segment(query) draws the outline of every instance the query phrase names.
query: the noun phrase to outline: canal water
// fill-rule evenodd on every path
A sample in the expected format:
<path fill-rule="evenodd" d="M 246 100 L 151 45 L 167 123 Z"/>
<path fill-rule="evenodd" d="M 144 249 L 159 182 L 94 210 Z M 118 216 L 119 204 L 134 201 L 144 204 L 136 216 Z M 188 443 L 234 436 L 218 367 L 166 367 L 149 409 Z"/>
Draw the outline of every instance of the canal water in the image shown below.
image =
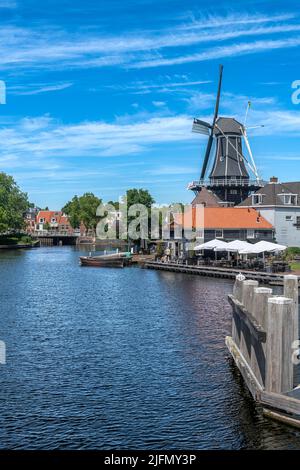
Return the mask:
<path fill-rule="evenodd" d="M 224 345 L 224 339 L 231 329 L 231 310 L 225 298 L 232 289 L 231 281 L 133 268 L 118 269 L 84 268 L 78 265 L 79 252 L 72 247 L 47 247 L 33 250 L 0 253 L 0 339 L 5 341 L 7 349 L 7 364 L 0 366 L 0 448 L 19 449 L 273 449 L 300 449 L 300 432 L 264 418 L 259 407 L 252 400 L 233 364 Z"/>

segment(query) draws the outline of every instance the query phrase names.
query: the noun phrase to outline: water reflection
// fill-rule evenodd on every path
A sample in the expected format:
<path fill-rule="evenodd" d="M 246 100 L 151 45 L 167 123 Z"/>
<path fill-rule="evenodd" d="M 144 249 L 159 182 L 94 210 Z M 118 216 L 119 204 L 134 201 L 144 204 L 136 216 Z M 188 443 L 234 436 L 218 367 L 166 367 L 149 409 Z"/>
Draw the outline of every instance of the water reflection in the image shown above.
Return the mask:
<path fill-rule="evenodd" d="M 0 440 L 2 448 L 122 449 L 179 449 L 300 448 L 300 432 L 264 418 L 260 408 L 252 400 L 224 345 L 224 339 L 231 329 L 231 310 L 225 298 L 232 288 L 231 281 L 206 278 L 183 274 L 150 271 L 137 268 L 113 269 L 82 269 L 78 263 L 79 252 L 70 247 L 47 247 L 36 250 L 0 253 L 0 302 L 2 309 L 0 320 L 0 338 L 7 342 L 7 365 L 1 368 L 2 386 L 0 392 Z"/>

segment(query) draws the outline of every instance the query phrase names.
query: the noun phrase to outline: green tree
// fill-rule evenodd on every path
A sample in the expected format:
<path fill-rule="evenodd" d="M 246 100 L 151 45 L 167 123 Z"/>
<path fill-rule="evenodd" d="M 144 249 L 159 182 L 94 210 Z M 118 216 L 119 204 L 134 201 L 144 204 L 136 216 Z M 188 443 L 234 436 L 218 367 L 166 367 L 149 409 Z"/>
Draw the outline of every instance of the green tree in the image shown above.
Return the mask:
<path fill-rule="evenodd" d="M 79 228 L 81 221 L 87 230 L 91 230 L 94 235 L 95 233 L 97 224 L 100 218 L 96 216 L 96 211 L 98 207 L 102 201 L 96 196 L 92 193 L 86 193 L 79 197 L 75 196 L 61 210 L 69 217 L 70 223 L 73 228 Z"/>
<path fill-rule="evenodd" d="M 129 189 L 126 194 L 127 198 L 127 206 L 128 210 L 132 205 L 137 204 L 141 204 L 148 208 L 148 226 L 149 230 L 148 233 L 148 237 L 150 237 L 151 215 L 151 208 L 155 201 L 154 199 L 149 192 L 150 191 L 140 188 L 141 189 L 132 188 L 134 189 Z M 135 218 L 134 216 L 130 217 L 128 215 L 128 223 L 129 223 Z M 144 241 L 143 243 L 140 239 L 137 244 L 140 246 L 144 245 Z"/>
<path fill-rule="evenodd" d="M 77 195 L 75 195 L 72 199 L 72 200 L 67 203 L 62 209 L 62 212 L 68 215 L 69 221 L 70 221 L 70 225 L 75 229 L 80 227 L 80 221 L 81 223 L 80 214 L 80 206 L 79 199 Z"/>
<path fill-rule="evenodd" d="M 146 207 L 150 209 L 151 207 L 155 202 L 154 198 L 151 195 L 148 190 L 142 189 L 129 189 L 126 194 L 127 196 L 127 201 L 128 207 L 129 207 L 134 204 L 142 204 L 146 206 Z"/>
<path fill-rule="evenodd" d="M 0 232 L 15 231 L 21 231 L 25 226 L 24 217 L 25 211 L 30 207 L 27 194 L 22 192 L 12 177 L 2 172 L 0 175 Z"/>

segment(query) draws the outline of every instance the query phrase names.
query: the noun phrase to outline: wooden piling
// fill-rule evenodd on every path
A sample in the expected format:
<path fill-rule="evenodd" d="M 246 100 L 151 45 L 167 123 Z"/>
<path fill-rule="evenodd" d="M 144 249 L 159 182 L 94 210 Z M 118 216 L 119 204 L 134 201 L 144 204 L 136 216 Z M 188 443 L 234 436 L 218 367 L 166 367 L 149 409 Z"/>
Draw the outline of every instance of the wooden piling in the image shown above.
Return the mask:
<path fill-rule="evenodd" d="M 264 387 L 266 378 L 265 374 L 266 370 L 266 343 L 258 341 L 252 334 L 251 348 L 251 352 L 250 365 L 253 372 L 260 385 Z M 261 326 L 264 331 L 266 331 L 267 322 L 268 304 L 268 300 L 272 295 L 272 289 L 263 287 L 254 287 L 254 293 L 252 309 L 252 314 L 257 323 Z"/>
<path fill-rule="evenodd" d="M 239 345 L 241 352 L 245 358 L 249 365 L 251 361 L 251 354 L 252 336 L 248 326 L 242 321 L 241 326 L 240 345 Z M 244 307 L 248 312 L 252 312 L 254 293 L 254 288 L 258 287 L 258 281 L 254 280 L 244 280 L 242 287 L 242 303 Z"/>
<path fill-rule="evenodd" d="M 266 352 L 266 382 L 265 387 L 268 392 L 280 393 L 290 391 L 293 387 L 293 374 L 292 351 L 292 346 L 295 330 L 295 313 L 294 302 L 291 298 L 275 296 L 268 299 L 267 328 L 268 333 L 267 337 Z"/>
<path fill-rule="evenodd" d="M 272 295 L 273 291 L 271 288 L 261 287 L 254 287 L 254 299 L 252 313 L 257 322 L 261 325 L 264 330 L 266 330 L 267 322 L 268 300 Z"/>
<path fill-rule="evenodd" d="M 242 303 L 243 282 L 245 280 L 246 280 L 245 276 L 241 275 L 237 275 L 235 281 L 235 283 L 233 289 L 233 294 L 236 299 L 240 302 Z"/>
<path fill-rule="evenodd" d="M 288 275 L 284 276 L 284 296 L 292 299 L 294 303 L 294 307 L 297 313 L 295 320 L 294 342 L 295 341 L 299 339 L 299 317 L 298 308 L 299 310 L 298 301 L 298 276 L 294 275 Z"/>
<path fill-rule="evenodd" d="M 294 388 L 294 367 L 292 358 L 294 341 L 298 336 L 298 278 L 294 276 L 284 276 L 284 296 L 273 296 L 272 289 L 257 287 L 256 281 L 242 280 L 240 274 L 235 283 L 233 295 L 229 294 L 228 298 L 233 310 L 232 337 L 226 337 L 226 344 L 254 399 L 263 405 L 265 414 L 270 417 L 283 421 L 294 426 L 300 426 L 300 397 L 299 388 Z"/>

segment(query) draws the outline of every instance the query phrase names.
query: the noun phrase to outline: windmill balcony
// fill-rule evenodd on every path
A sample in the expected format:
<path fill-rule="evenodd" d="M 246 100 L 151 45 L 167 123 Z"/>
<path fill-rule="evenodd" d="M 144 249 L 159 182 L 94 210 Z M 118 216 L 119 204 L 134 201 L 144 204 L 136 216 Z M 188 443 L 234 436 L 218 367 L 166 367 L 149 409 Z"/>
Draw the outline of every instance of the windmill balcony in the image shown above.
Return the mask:
<path fill-rule="evenodd" d="M 218 187 L 216 186 L 223 187 L 225 186 L 230 187 L 253 187 L 257 188 L 262 187 L 267 183 L 262 180 L 251 180 L 247 178 L 210 178 L 209 180 L 205 180 L 193 181 L 188 184 L 188 189 L 195 189 L 203 187 Z"/>

